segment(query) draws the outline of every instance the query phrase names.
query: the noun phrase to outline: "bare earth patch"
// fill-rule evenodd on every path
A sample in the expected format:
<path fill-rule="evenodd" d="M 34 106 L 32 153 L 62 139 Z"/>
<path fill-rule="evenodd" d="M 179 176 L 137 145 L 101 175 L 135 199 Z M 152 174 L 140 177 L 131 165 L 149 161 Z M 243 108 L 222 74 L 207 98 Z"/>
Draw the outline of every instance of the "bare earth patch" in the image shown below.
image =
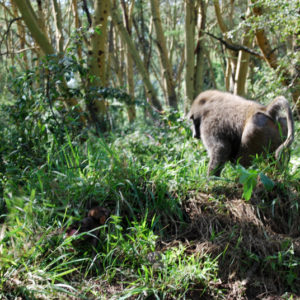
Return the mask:
<path fill-rule="evenodd" d="M 278 189 L 267 194 L 258 184 L 251 201 L 247 202 L 238 198 L 234 195 L 221 201 L 216 201 L 211 195 L 194 192 L 186 202 L 184 208 L 190 220 L 189 228 L 180 238 L 187 245 L 187 251 L 203 253 L 210 253 L 215 256 L 219 255 L 220 280 L 219 288 L 225 289 L 226 299 L 294 299 L 300 297 L 300 270 L 293 268 L 291 261 L 293 257 L 299 260 L 300 256 L 300 233 L 295 229 L 299 227 L 299 218 L 291 209 L 291 203 L 293 196 L 291 190 L 288 198 Z M 281 268 L 277 268 L 281 262 Z"/>

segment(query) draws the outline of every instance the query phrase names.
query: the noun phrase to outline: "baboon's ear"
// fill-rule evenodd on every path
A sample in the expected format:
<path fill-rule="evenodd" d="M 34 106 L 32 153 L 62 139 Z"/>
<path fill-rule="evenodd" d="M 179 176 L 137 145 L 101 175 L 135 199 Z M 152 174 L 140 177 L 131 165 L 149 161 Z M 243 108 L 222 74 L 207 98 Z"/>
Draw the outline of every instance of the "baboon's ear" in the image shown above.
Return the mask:
<path fill-rule="evenodd" d="M 88 215 L 88 217 L 91 217 L 96 221 L 100 223 L 100 225 L 106 224 L 105 223 L 108 218 L 110 214 L 108 210 L 107 209 L 103 207 L 98 206 L 89 210 Z"/>
<path fill-rule="evenodd" d="M 93 207 L 95 208 L 91 208 L 88 212 L 88 217 L 91 217 L 95 219 L 99 219 L 100 217 L 99 208 L 97 207 Z"/>

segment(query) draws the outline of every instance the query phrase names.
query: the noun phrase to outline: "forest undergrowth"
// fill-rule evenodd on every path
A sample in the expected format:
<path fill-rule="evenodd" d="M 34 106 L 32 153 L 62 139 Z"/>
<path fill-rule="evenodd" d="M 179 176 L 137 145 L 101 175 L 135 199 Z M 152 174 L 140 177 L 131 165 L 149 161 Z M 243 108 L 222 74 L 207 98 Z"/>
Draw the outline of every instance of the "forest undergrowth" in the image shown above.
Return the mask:
<path fill-rule="evenodd" d="M 1 124 L 3 135 L 1 164 L 3 200 L 1 207 L 0 242 L 0 299 L 295 299 L 300 296 L 300 219 L 299 212 L 300 196 L 299 139 L 294 142 L 289 166 L 279 170 L 275 168 L 274 163 L 258 157 L 249 170 L 227 164 L 220 178 L 207 178 L 206 173 L 208 159 L 202 143 L 192 138 L 189 126 L 179 115 L 166 115 L 154 124 L 139 123 L 117 130 L 105 137 L 97 137 L 87 131 L 82 135 L 74 136 L 68 127 L 62 128 L 63 138 L 44 128 L 45 139 L 31 136 L 29 144 L 26 136 L 21 136 L 17 129 L 9 129 Z M 73 223 L 85 217 L 90 208 L 98 205 L 106 208 L 111 212 L 108 221 L 99 227 L 98 242 L 92 245 L 84 236 L 93 232 L 66 237 L 66 230 Z"/>
<path fill-rule="evenodd" d="M 300 179 L 299 68 L 299 0 L 208 1 L 107 1 L 40 1 L 0 0 L 0 265 L 0 299 L 168 299 L 228 299 L 237 300 L 260 299 L 300 299 Z M 211 89 L 232 92 L 265 105 L 280 95 L 287 98 L 295 119 L 295 137 L 290 153 L 283 151 L 283 160 L 279 164 L 270 157 L 255 157 L 252 166 L 246 169 L 239 165 L 226 164 L 220 177 L 207 177 L 208 156 L 201 141 L 192 138 L 191 125 L 184 116 L 199 93 Z M 285 121 L 277 116 L 277 104 L 266 109 L 274 120 Z M 275 124 L 268 118 L 269 133 Z M 241 127 L 243 133 L 252 131 Z"/>

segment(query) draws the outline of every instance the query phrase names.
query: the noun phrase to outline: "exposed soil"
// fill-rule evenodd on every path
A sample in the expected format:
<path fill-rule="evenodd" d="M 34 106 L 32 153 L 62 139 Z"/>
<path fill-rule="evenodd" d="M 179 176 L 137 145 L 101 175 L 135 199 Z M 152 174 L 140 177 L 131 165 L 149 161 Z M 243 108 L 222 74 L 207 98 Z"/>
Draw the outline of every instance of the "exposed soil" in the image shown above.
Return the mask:
<path fill-rule="evenodd" d="M 226 195 L 225 200 L 213 200 L 216 196 L 212 197 L 208 194 L 196 192 L 191 193 L 191 197 L 184 203 L 184 209 L 190 220 L 188 230 L 177 238 L 186 245 L 188 253 L 209 253 L 215 256 L 219 255 L 219 275 L 222 281 L 216 285 L 226 293 L 226 299 L 300 299 L 300 270 L 292 267 L 292 259 L 300 259 L 300 217 L 297 209 L 293 209 L 293 205 L 300 204 L 292 190 L 284 191 L 277 187 L 269 193 L 259 184 L 254 191 L 252 199 L 248 202 L 241 199 L 233 193 Z M 196 291 L 190 294 L 191 299 L 200 299 Z M 209 295 L 200 297 L 202 299 L 211 299 Z"/>

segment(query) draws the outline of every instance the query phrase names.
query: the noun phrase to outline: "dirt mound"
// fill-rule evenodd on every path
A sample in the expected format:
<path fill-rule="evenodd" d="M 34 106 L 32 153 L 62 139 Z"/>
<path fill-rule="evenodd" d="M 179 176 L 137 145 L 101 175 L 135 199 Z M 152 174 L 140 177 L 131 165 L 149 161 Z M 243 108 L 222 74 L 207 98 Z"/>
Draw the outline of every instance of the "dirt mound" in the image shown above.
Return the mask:
<path fill-rule="evenodd" d="M 221 200 L 216 200 L 216 195 L 194 192 L 184 205 L 185 212 L 190 220 L 188 230 L 181 236 L 187 247 L 187 251 L 205 253 L 209 253 L 219 257 L 220 276 L 221 280 L 220 287 L 226 291 L 228 299 L 288 299 L 289 292 L 294 292 L 293 296 L 300 296 L 300 271 L 298 267 L 300 258 L 300 221 L 299 212 L 293 206 L 299 204 L 299 199 L 293 196 L 293 191 L 289 191 L 288 195 L 278 188 L 268 193 L 259 185 L 254 192 L 251 201 L 247 202 L 234 196 Z M 281 298 L 284 293 L 285 297 Z"/>

